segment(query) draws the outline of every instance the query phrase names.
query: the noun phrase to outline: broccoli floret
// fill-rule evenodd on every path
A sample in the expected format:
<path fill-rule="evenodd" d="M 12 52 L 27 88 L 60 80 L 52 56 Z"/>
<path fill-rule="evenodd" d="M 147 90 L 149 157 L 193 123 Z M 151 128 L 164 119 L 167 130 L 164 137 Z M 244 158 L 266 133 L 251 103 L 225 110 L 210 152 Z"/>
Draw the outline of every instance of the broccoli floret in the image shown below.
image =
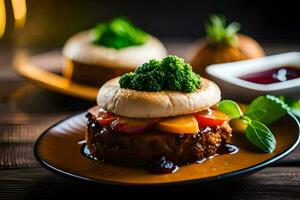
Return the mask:
<path fill-rule="evenodd" d="M 161 62 L 157 60 L 152 59 L 152 61 L 151 59 L 148 63 L 144 63 L 141 67 L 138 67 L 135 71 L 136 74 L 142 74 L 150 72 L 155 70 L 156 69 L 160 70 L 159 69 L 160 65 L 161 67 Z"/>
<path fill-rule="evenodd" d="M 151 60 L 139 67 L 133 72 L 125 74 L 121 77 L 119 83 L 121 88 L 127 88 L 142 91 L 155 91 L 168 90 L 188 92 L 193 92 L 199 88 L 201 83 L 199 75 L 193 72 L 191 67 L 189 64 L 185 63 L 183 59 L 176 56 L 168 56 L 161 61 Z"/>
<path fill-rule="evenodd" d="M 145 43 L 146 42 L 148 38 L 148 34 L 133 25 L 128 19 L 118 17 L 120 18 L 115 18 L 110 21 L 107 23 L 101 23 L 91 30 L 91 35 L 93 43 L 98 45 L 102 45 L 111 48 L 119 49 L 131 46 L 141 45 Z"/>
<path fill-rule="evenodd" d="M 141 74 L 139 75 L 134 77 L 134 78 L 130 85 L 130 88 L 133 89 L 141 91 L 161 91 L 162 89 L 161 85 L 158 82 L 155 76 L 154 76 L 150 74 Z"/>
<path fill-rule="evenodd" d="M 129 87 L 135 75 L 135 73 L 131 72 L 129 73 L 127 73 L 122 76 L 119 81 L 119 84 L 122 85 Z"/>

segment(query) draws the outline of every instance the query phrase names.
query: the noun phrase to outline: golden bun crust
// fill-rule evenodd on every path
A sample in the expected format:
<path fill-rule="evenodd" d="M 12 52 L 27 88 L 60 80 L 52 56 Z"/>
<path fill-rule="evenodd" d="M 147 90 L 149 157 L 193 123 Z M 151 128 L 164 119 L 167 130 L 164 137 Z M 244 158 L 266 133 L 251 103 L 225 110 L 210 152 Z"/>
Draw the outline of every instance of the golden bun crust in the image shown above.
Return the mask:
<path fill-rule="evenodd" d="M 213 82 L 205 78 L 201 78 L 201 88 L 192 93 L 188 93 L 173 91 L 148 92 L 144 91 L 139 91 L 128 89 L 121 89 L 118 82 L 120 77 L 115 78 L 110 80 L 103 85 L 98 92 L 97 101 L 99 106 L 117 115 L 134 118 L 146 118 L 165 117 L 189 114 L 203 110 L 214 105 L 220 101 L 221 97 L 221 92 L 218 86 Z"/>
<path fill-rule="evenodd" d="M 92 44 L 90 35 L 88 31 L 84 31 L 78 33 L 74 35 L 69 39 L 68 39 L 63 48 L 63 55 L 67 58 L 74 61 L 86 64 L 93 65 L 110 68 L 130 68 L 134 69 L 139 66 L 151 59 L 160 59 L 164 58 L 167 54 L 166 50 L 164 46 L 158 39 L 153 36 L 149 36 L 148 40 L 145 44 L 138 46 L 133 46 L 125 48 L 118 50 L 112 48 L 108 48 L 103 46 L 97 45 Z"/>

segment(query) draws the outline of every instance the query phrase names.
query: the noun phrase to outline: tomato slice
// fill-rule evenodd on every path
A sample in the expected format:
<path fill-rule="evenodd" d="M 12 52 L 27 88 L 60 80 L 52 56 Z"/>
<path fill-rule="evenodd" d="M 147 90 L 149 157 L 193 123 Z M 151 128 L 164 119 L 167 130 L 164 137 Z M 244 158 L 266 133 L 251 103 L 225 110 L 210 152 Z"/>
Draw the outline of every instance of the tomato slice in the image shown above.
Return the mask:
<path fill-rule="evenodd" d="M 113 130 L 114 130 L 121 133 L 134 134 L 143 133 L 147 131 L 153 127 L 160 120 L 159 118 L 143 119 L 128 118 L 124 117 L 119 117 L 117 121 L 116 119 L 112 124 L 111 126 Z"/>
<path fill-rule="evenodd" d="M 109 113 L 109 114 L 106 115 L 105 118 L 99 117 L 97 119 L 102 126 L 106 126 L 110 125 L 113 121 L 117 119 L 117 116 L 114 115 Z"/>
<path fill-rule="evenodd" d="M 199 126 L 199 128 L 212 127 L 216 127 L 222 125 L 224 122 L 229 120 L 230 118 L 224 113 L 219 111 L 208 109 L 207 110 L 201 111 L 197 113 L 194 114 L 194 115 L 198 122 Z"/>
<path fill-rule="evenodd" d="M 106 126 L 110 125 L 113 121 L 117 119 L 118 117 L 112 113 L 106 111 L 102 109 L 99 109 L 97 115 L 97 119 L 102 126 Z"/>
<path fill-rule="evenodd" d="M 103 109 L 98 106 L 91 107 L 88 111 L 95 119 L 96 120 L 103 126 L 107 126 L 111 124 L 112 122 L 113 121 L 117 119 L 118 117 L 112 113 L 109 112 Z"/>

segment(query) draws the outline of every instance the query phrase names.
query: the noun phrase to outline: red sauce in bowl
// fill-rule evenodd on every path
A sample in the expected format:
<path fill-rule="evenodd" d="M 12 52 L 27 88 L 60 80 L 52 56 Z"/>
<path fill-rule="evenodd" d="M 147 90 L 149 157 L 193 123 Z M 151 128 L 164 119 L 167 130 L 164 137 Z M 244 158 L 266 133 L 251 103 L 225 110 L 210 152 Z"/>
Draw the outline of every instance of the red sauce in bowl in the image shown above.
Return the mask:
<path fill-rule="evenodd" d="M 244 75 L 239 77 L 240 79 L 251 82 L 261 84 L 270 84 L 280 82 L 282 82 L 293 79 L 300 78 L 300 69 L 295 67 L 289 66 L 285 67 L 283 67 L 275 68 L 264 71 L 257 72 Z"/>

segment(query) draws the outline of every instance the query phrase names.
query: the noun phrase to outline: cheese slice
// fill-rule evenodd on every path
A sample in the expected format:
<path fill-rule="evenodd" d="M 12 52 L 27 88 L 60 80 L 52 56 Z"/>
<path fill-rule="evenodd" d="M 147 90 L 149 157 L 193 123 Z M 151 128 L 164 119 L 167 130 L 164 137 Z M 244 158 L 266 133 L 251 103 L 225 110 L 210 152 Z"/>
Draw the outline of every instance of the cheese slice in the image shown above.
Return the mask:
<path fill-rule="evenodd" d="M 192 134 L 196 134 L 199 132 L 199 128 L 198 123 L 196 119 L 193 115 L 184 115 L 180 116 L 167 118 L 164 120 L 159 122 L 155 127 L 158 130 L 171 133 L 177 133 Z"/>

